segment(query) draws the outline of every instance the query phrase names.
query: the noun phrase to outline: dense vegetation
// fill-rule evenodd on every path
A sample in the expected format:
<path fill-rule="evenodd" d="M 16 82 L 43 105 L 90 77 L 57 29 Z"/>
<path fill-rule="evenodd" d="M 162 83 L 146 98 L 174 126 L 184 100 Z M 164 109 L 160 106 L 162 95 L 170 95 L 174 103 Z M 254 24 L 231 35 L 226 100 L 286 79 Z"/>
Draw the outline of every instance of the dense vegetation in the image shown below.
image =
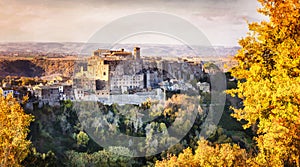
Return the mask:
<path fill-rule="evenodd" d="M 199 108 L 186 108 L 188 109 L 197 110 L 198 114 L 196 120 L 188 134 L 177 144 L 165 151 L 159 154 L 142 158 L 131 158 L 115 154 L 113 150 L 117 150 L 119 154 L 121 151 L 125 154 L 131 154 L 128 148 L 122 147 L 111 147 L 104 149 L 97 144 L 93 139 L 84 132 L 88 128 L 83 124 L 95 125 L 95 121 L 99 123 L 103 126 L 109 126 L 111 130 L 119 131 L 128 135 L 141 136 L 145 136 L 148 144 L 139 148 L 141 150 L 145 150 L 149 152 L 160 149 L 159 144 L 166 144 L 171 142 L 162 136 L 158 139 L 159 143 L 156 147 L 152 145 L 154 140 L 150 137 L 157 132 L 162 132 L 173 123 L 176 116 L 183 107 L 191 105 L 191 99 L 184 95 L 174 95 L 168 101 L 165 107 L 160 106 L 159 102 L 152 102 L 148 101 L 141 106 L 134 106 L 128 105 L 122 106 L 114 105 L 108 106 L 100 103 L 84 104 L 79 104 L 91 107 L 89 110 L 83 110 L 79 112 L 71 101 L 61 102 L 60 106 L 55 107 L 51 107 L 47 105 L 41 106 L 37 103 L 33 106 L 34 110 L 28 110 L 28 112 L 34 115 L 37 120 L 31 124 L 30 138 L 33 144 L 30 155 L 22 162 L 26 166 L 37 166 L 52 165 L 63 166 L 61 165 L 72 166 L 77 166 L 104 164 L 108 164 L 108 166 L 141 166 L 147 164 L 153 166 L 156 160 L 160 160 L 171 154 L 177 155 L 186 147 L 196 148 L 197 143 L 201 129 L 201 125 L 206 116 L 205 112 Z M 245 142 L 244 146 L 251 147 L 247 140 L 247 135 L 243 132 L 238 133 L 231 129 L 227 130 L 212 126 L 212 131 L 216 130 L 210 138 L 212 142 L 220 143 L 232 141 L 231 136 L 235 136 L 236 142 Z M 150 115 L 155 115 L 156 119 L 149 122 L 141 123 L 137 113 L 142 113 L 150 110 Z M 105 137 L 105 128 L 96 129 L 92 127 L 88 129 L 91 133 L 91 129 L 100 136 Z M 184 130 L 187 127 L 177 127 L 178 132 Z M 240 124 L 233 122 L 240 130 L 242 129 Z M 230 118 L 229 113 L 225 113 L 225 119 Z M 84 122 L 79 120 L 84 118 Z M 89 116 L 86 118 L 82 117 Z"/>
<path fill-rule="evenodd" d="M 28 127 L 33 119 L 32 115 L 25 114 L 24 111 L 17 100 L 10 95 L 4 97 L 0 95 L 0 166 L 19 166 L 21 162 L 28 154 L 29 146 L 31 142 L 27 139 L 27 135 L 29 130 Z M 1 94 L 3 93 L 0 91 Z"/>
<path fill-rule="evenodd" d="M 235 57 L 239 61 L 239 65 L 232 70 L 233 74 L 237 79 L 246 81 L 238 83 L 238 89 L 229 92 L 235 94 L 242 98 L 245 107 L 242 109 L 235 109 L 234 117 L 240 120 L 245 120 L 248 122 L 245 128 L 255 124 L 257 128 L 255 141 L 257 141 L 258 153 L 253 160 L 255 165 L 267 165 L 271 166 L 294 165 L 300 166 L 299 157 L 300 159 L 300 115 L 299 111 L 300 103 L 300 75 L 300 25 L 299 21 L 300 17 L 300 2 L 295 0 L 281 1 L 270 0 L 261 2 L 264 7 L 259 11 L 270 17 L 270 22 L 254 23 L 249 25 L 251 34 L 239 42 L 242 48 Z"/>

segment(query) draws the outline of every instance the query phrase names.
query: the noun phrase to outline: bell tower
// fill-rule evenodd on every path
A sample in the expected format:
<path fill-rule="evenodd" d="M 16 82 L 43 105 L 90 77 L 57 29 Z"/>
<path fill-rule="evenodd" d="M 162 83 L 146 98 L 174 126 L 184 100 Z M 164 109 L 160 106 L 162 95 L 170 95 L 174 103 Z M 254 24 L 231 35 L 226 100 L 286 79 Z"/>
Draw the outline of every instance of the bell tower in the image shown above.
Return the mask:
<path fill-rule="evenodd" d="M 139 47 L 135 47 L 134 50 L 134 59 L 139 60 L 140 58 L 140 48 Z"/>

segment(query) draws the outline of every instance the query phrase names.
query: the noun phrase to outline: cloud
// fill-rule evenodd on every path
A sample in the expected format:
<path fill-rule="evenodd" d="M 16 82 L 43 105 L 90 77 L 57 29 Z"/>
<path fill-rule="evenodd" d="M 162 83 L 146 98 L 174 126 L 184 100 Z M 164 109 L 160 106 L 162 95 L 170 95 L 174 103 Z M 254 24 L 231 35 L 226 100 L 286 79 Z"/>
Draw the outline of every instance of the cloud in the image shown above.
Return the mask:
<path fill-rule="evenodd" d="M 64 0 L 0 0 L 0 5 L 2 8 L 0 11 L 0 40 L 5 41 L 85 41 L 96 31 L 113 20 L 127 15 L 145 11 L 153 11 L 164 12 L 176 15 L 185 19 L 196 25 L 202 30 L 209 34 L 213 42 L 217 44 L 236 43 L 235 38 L 222 38 L 215 35 L 220 30 L 226 30 L 228 34 L 232 33 L 232 28 L 240 36 L 245 33 L 246 24 L 244 18 L 254 21 L 260 20 L 260 18 L 256 13 L 257 3 L 253 0 L 209 0 L 189 0 L 185 1 L 179 0 L 155 0 L 151 1 L 147 0 L 121 0 L 74 0 L 70 1 Z M 237 27 L 241 30 L 236 31 Z"/>

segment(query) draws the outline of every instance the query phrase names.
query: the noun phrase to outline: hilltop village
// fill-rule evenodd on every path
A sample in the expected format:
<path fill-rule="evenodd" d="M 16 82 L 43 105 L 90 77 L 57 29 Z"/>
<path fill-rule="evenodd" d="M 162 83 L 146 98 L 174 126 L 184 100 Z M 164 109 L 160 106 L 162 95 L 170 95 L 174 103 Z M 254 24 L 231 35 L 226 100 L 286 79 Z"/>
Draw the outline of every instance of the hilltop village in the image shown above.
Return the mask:
<path fill-rule="evenodd" d="M 86 62 L 78 63 L 78 69 L 76 69 L 73 81 L 75 99 L 94 98 L 105 103 L 112 103 L 116 102 L 120 104 L 125 103 L 121 100 L 124 100 L 128 103 L 138 104 L 149 98 L 159 100 L 164 100 L 164 95 L 163 91 L 182 91 L 190 89 L 196 89 L 190 84 L 191 81 L 196 79 L 195 76 L 200 78 L 203 74 L 202 63 L 185 60 L 176 60 L 178 61 L 165 60 L 160 58 L 142 59 L 140 49 L 139 47 L 135 47 L 133 53 L 123 50 L 125 49 L 115 50 L 109 50 L 99 49 L 93 52 L 93 54 Z"/>
<path fill-rule="evenodd" d="M 199 59 L 189 58 L 175 58 L 145 57 L 141 56 L 141 48 L 135 47 L 132 52 L 122 49 L 117 50 L 99 49 L 93 51 L 91 56 L 82 58 L 75 63 L 74 68 L 74 76 L 70 78 L 57 75 L 58 76 L 42 77 L 43 80 L 36 79 L 33 83 L 22 83 L 26 87 L 31 96 L 43 103 L 52 104 L 64 100 L 93 100 L 108 104 L 116 103 L 121 104 L 139 104 L 148 99 L 159 100 L 165 100 L 166 92 L 186 91 L 198 89 L 208 93 L 210 90 L 208 82 L 199 82 L 205 75 L 203 64 Z M 2 91 L 5 96 L 9 93 L 13 93 L 15 97 L 27 91 L 13 90 L 13 82 L 19 81 L 9 78 L 5 78 L 2 82 Z"/>

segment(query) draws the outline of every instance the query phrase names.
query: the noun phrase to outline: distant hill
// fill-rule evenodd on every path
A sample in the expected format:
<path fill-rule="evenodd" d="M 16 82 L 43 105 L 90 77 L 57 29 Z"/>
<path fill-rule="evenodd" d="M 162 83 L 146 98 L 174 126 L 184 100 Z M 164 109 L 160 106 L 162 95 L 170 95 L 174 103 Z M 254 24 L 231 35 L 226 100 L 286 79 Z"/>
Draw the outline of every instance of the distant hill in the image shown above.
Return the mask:
<path fill-rule="evenodd" d="M 0 54 L 3 55 L 12 53 L 16 56 L 22 56 L 47 55 L 51 55 L 54 53 L 64 56 L 65 55 L 91 55 L 92 51 L 100 48 L 112 49 L 112 48 L 116 49 L 123 48 L 131 52 L 135 46 L 139 46 L 141 49 L 141 56 L 173 56 L 177 57 L 186 56 L 216 56 L 225 57 L 234 55 L 240 47 L 234 47 L 214 46 L 208 47 L 198 46 L 176 45 L 149 44 L 117 44 L 112 47 L 107 44 L 101 44 L 91 43 L 87 44 L 83 43 L 76 43 L 68 42 L 62 43 L 50 42 L 46 43 L 32 42 L 23 42 L 19 43 L 0 43 Z"/>

